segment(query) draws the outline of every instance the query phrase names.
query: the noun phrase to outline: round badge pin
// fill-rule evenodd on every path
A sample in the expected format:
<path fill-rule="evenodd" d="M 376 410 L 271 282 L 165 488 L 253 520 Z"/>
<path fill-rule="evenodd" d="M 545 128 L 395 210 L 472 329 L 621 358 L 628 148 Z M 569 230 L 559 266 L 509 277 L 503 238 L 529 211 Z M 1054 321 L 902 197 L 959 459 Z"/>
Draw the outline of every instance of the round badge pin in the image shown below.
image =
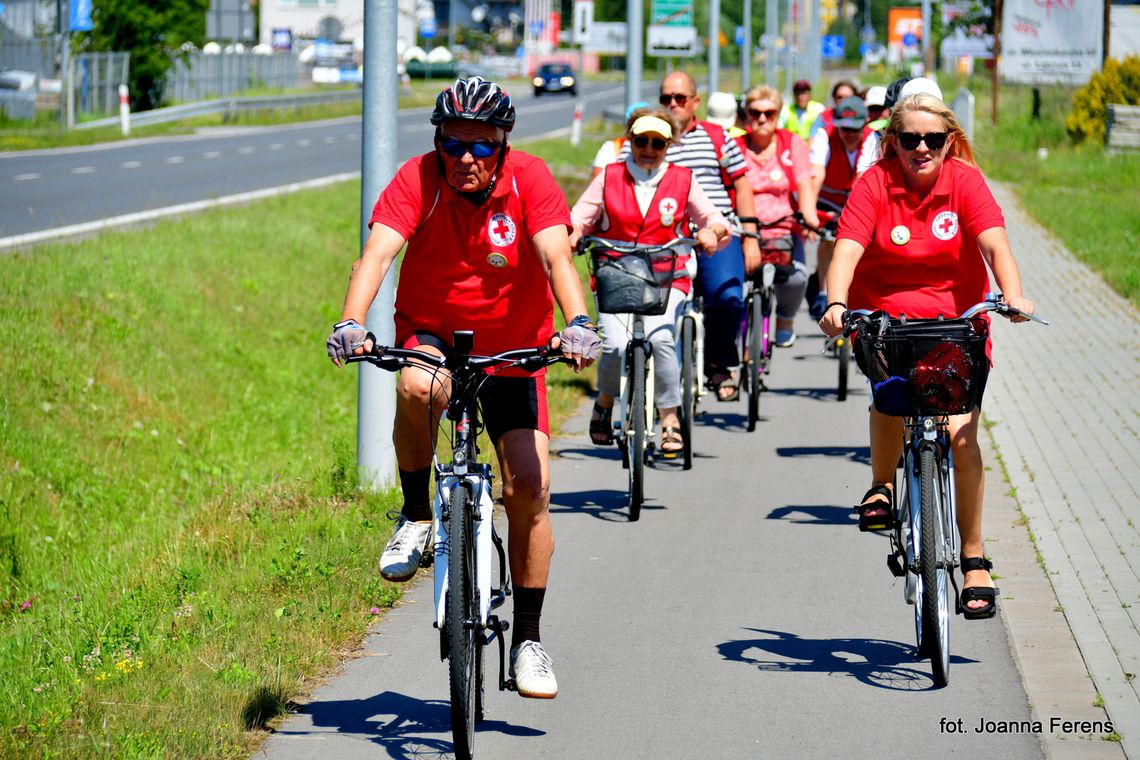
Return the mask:
<path fill-rule="evenodd" d="M 675 222 L 673 214 L 669 213 L 665 213 L 661 215 L 661 222 L 662 226 L 669 227 Z"/>
<path fill-rule="evenodd" d="M 910 240 L 910 231 L 905 225 L 899 225 L 892 229 L 890 236 L 892 242 L 897 245 L 904 245 Z"/>
<path fill-rule="evenodd" d="M 778 182 L 783 175 L 782 171 L 778 169 L 774 169 L 770 171 L 769 177 L 772 182 Z"/>
<path fill-rule="evenodd" d="M 487 260 L 490 265 L 497 268 L 504 268 L 507 266 L 508 262 L 507 258 L 502 253 L 496 252 L 492 252 L 487 256 Z"/>

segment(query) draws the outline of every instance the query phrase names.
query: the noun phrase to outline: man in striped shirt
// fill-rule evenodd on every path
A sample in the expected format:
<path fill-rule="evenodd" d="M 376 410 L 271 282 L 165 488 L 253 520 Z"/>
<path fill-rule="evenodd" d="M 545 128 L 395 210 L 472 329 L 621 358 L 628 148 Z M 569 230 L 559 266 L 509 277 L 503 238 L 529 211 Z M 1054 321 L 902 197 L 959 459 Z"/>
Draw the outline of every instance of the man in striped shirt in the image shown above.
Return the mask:
<path fill-rule="evenodd" d="M 700 102 L 695 80 L 685 72 L 676 71 L 667 75 L 661 83 L 659 103 L 671 111 L 680 126 L 680 139 L 672 144 L 666 154 L 666 161 L 690 169 L 717 210 L 734 222 L 736 216 L 755 217 L 752 189 L 746 178 L 746 163 L 735 140 L 727 137 L 720 126 L 695 119 Z M 712 255 L 700 257 L 696 282 L 704 299 L 706 335 L 705 346 L 705 371 L 720 400 L 731 401 L 738 397 L 738 365 L 737 338 L 744 312 L 743 284 L 745 273 L 754 271 L 762 263 L 758 242 L 752 238 L 741 239 L 736 230 L 730 243 Z M 619 153 L 618 160 L 625 160 L 629 153 L 628 142 Z M 744 228 L 755 232 L 755 225 L 749 222 Z M 735 196 L 735 210 L 730 189 Z"/>

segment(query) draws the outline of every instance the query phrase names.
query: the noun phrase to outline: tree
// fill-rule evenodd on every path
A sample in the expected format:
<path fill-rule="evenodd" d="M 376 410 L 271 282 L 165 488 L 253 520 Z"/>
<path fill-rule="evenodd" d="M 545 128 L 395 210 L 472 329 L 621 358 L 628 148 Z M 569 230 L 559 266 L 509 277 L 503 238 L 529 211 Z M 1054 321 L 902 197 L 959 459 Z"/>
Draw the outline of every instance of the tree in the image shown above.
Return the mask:
<path fill-rule="evenodd" d="M 123 51 L 131 53 L 129 87 L 133 110 L 147 110 L 163 105 L 167 72 L 177 57 L 186 55 L 180 48 L 188 42 L 200 47 L 205 43 L 206 15 L 210 0 L 93 0 L 92 18 L 94 27 L 92 31 L 76 36 L 76 49 L 90 51 Z"/>

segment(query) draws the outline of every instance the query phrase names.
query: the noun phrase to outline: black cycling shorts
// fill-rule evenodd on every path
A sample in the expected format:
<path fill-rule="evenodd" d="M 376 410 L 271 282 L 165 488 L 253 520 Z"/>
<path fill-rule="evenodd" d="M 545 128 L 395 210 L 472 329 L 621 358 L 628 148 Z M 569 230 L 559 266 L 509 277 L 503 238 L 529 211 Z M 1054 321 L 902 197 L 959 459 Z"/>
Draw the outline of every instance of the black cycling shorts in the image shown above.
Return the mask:
<path fill-rule="evenodd" d="M 524 377 L 493 375 L 484 382 L 479 393 L 480 416 L 492 443 L 496 444 L 505 432 L 517 429 L 537 430 L 549 436 L 550 432 L 544 375 Z M 408 349 L 423 345 L 432 346 L 447 355 L 451 347 L 435 334 L 421 331 L 399 341 L 398 345 Z"/>

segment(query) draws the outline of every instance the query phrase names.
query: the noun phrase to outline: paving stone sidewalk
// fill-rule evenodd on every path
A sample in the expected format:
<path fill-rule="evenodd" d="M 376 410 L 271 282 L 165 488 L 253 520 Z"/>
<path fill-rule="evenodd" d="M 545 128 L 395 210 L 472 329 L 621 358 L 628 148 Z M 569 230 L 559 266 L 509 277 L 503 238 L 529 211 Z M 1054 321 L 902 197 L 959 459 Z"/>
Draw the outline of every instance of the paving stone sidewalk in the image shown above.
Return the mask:
<path fill-rule="evenodd" d="M 1095 687 L 1130 759 L 1140 760 L 1140 580 L 1140 478 L 1135 474 L 1140 463 L 1140 420 L 1136 391 L 1140 374 L 1140 314 L 1027 215 L 1007 188 L 991 185 L 1004 211 L 1012 246 L 1021 268 L 1025 292 L 1053 325 L 1014 325 L 995 319 L 995 372 L 986 391 L 985 416 L 992 424 L 990 431 L 1037 546 L 1042 562 Z"/>

